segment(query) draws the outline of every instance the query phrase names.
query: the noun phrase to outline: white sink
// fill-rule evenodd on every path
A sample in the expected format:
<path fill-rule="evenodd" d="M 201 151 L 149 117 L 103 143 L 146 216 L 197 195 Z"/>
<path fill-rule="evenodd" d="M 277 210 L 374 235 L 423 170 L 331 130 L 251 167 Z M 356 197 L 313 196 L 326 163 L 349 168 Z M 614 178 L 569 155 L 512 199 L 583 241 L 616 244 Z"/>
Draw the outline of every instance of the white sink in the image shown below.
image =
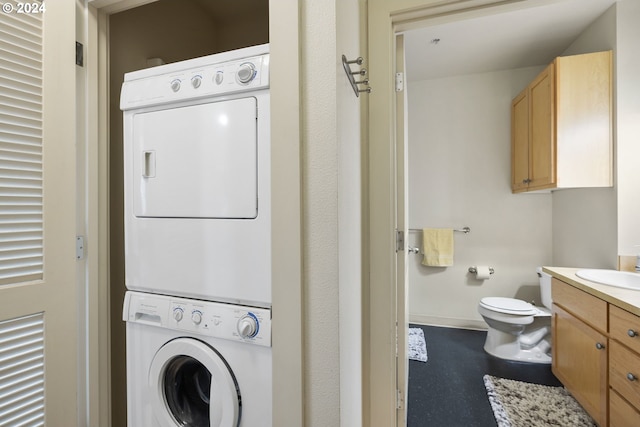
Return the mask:
<path fill-rule="evenodd" d="M 640 274 L 631 272 L 603 269 L 583 269 L 576 272 L 576 275 L 581 278 L 587 280 L 606 285 L 622 288 L 640 290 Z"/>

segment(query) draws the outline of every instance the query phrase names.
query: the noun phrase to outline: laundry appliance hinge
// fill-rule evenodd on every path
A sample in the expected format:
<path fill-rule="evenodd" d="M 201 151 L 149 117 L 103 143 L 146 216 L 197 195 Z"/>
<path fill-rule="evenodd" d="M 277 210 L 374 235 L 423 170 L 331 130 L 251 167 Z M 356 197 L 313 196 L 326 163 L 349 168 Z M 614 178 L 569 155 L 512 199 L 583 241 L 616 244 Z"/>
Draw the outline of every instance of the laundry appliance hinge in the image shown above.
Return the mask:
<path fill-rule="evenodd" d="M 396 92 L 402 92 L 404 89 L 404 73 L 398 71 L 395 75 L 395 88 Z"/>
<path fill-rule="evenodd" d="M 396 409 L 403 409 L 404 403 L 404 398 L 403 393 L 402 391 L 397 389 L 396 392 Z"/>
<path fill-rule="evenodd" d="M 84 259 L 85 255 L 85 240 L 84 236 L 76 236 L 76 260 L 80 260 Z"/>
<path fill-rule="evenodd" d="M 81 43 L 76 41 L 75 47 L 75 62 L 77 66 L 83 67 L 83 57 L 84 59 L 83 44 Z"/>
<path fill-rule="evenodd" d="M 402 251 L 405 249 L 404 244 L 404 231 L 400 230 L 396 230 L 396 252 Z"/>

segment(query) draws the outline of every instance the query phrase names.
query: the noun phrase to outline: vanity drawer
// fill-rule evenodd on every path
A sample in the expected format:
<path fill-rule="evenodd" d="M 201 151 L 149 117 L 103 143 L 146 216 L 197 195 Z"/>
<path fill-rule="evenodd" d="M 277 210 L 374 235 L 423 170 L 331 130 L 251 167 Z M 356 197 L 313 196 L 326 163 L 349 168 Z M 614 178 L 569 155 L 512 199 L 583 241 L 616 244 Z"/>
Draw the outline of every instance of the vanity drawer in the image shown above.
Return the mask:
<path fill-rule="evenodd" d="M 640 409 L 640 356 L 614 340 L 609 340 L 609 382 L 610 386 L 635 407 Z"/>
<path fill-rule="evenodd" d="M 610 391 L 610 427 L 635 427 L 640 426 L 640 412 L 637 410 L 626 401 L 615 391 Z"/>
<path fill-rule="evenodd" d="M 613 338 L 626 345 L 633 350 L 640 353 L 640 317 L 619 308 L 615 306 L 611 305 L 609 309 L 609 318 L 610 336 Z"/>
<path fill-rule="evenodd" d="M 552 278 L 552 297 L 553 303 L 559 305 L 599 331 L 607 333 L 607 319 L 608 317 L 607 302 L 591 295 L 585 292 L 555 278 Z"/>

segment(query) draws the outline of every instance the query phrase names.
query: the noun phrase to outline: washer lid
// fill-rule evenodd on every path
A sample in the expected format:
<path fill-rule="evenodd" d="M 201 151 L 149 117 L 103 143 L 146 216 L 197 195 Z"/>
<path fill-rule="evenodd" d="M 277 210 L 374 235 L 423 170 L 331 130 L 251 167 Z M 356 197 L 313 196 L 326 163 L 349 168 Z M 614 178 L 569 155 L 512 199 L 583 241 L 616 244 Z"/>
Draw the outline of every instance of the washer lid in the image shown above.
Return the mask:
<path fill-rule="evenodd" d="M 524 316 L 537 314 L 536 308 L 529 303 L 518 299 L 501 297 L 486 297 L 481 299 L 481 305 L 488 309 L 498 312 L 509 314 L 523 315 Z"/>

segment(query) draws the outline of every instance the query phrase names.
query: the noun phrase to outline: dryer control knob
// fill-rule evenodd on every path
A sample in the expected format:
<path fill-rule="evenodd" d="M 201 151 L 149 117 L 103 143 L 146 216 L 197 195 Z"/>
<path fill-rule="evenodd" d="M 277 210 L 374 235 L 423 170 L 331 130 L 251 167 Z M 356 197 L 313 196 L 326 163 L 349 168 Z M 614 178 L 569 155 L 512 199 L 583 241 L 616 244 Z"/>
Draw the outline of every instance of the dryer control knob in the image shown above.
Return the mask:
<path fill-rule="evenodd" d="M 222 71 L 217 71 L 214 77 L 214 80 L 216 84 L 217 85 L 223 84 L 222 83 L 224 79 L 224 72 Z"/>
<path fill-rule="evenodd" d="M 193 311 L 191 317 L 192 322 L 196 325 L 198 325 L 201 323 L 202 319 L 202 313 L 198 311 Z"/>
<path fill-rule="evenodd" d="M 197 76 L 193 76 L 191 80 L 192 86 L 196 89 L 200 87 L 202 82 L 202 77 L 199 75 L 195 75 Z"/>
<path fill-rule="evenodd" d="M 176 79 L 171 82 L 171 88 L 173 92 L 177 92 L 179 91 L 181 86 L 181 81 L 178 79 Z"/>
<path fill-rule="evenodd" d="M 257 319 L 253 313 L 248 313 L 239 319 L 237 324 L 238 334 L 243 338 L 252 338 L 256 336 L 258 332 L 258 323 Z"/>
<path fill-rule="evenodd" d="M 240 65 L 237 71 L 236 76 L 239 83 L 243 84 L 247 84 L 251 82 L 256 76 L 256 72 L 255 65 L 252 63 L 247 62 Z"/>
<path fill-rule="evenodd" d="M 175 308 L 173 311 L 173 317 L 176 322 L 180 322 L 182 320 L 183 316 L 183 310 L 180 308 Z"/>

